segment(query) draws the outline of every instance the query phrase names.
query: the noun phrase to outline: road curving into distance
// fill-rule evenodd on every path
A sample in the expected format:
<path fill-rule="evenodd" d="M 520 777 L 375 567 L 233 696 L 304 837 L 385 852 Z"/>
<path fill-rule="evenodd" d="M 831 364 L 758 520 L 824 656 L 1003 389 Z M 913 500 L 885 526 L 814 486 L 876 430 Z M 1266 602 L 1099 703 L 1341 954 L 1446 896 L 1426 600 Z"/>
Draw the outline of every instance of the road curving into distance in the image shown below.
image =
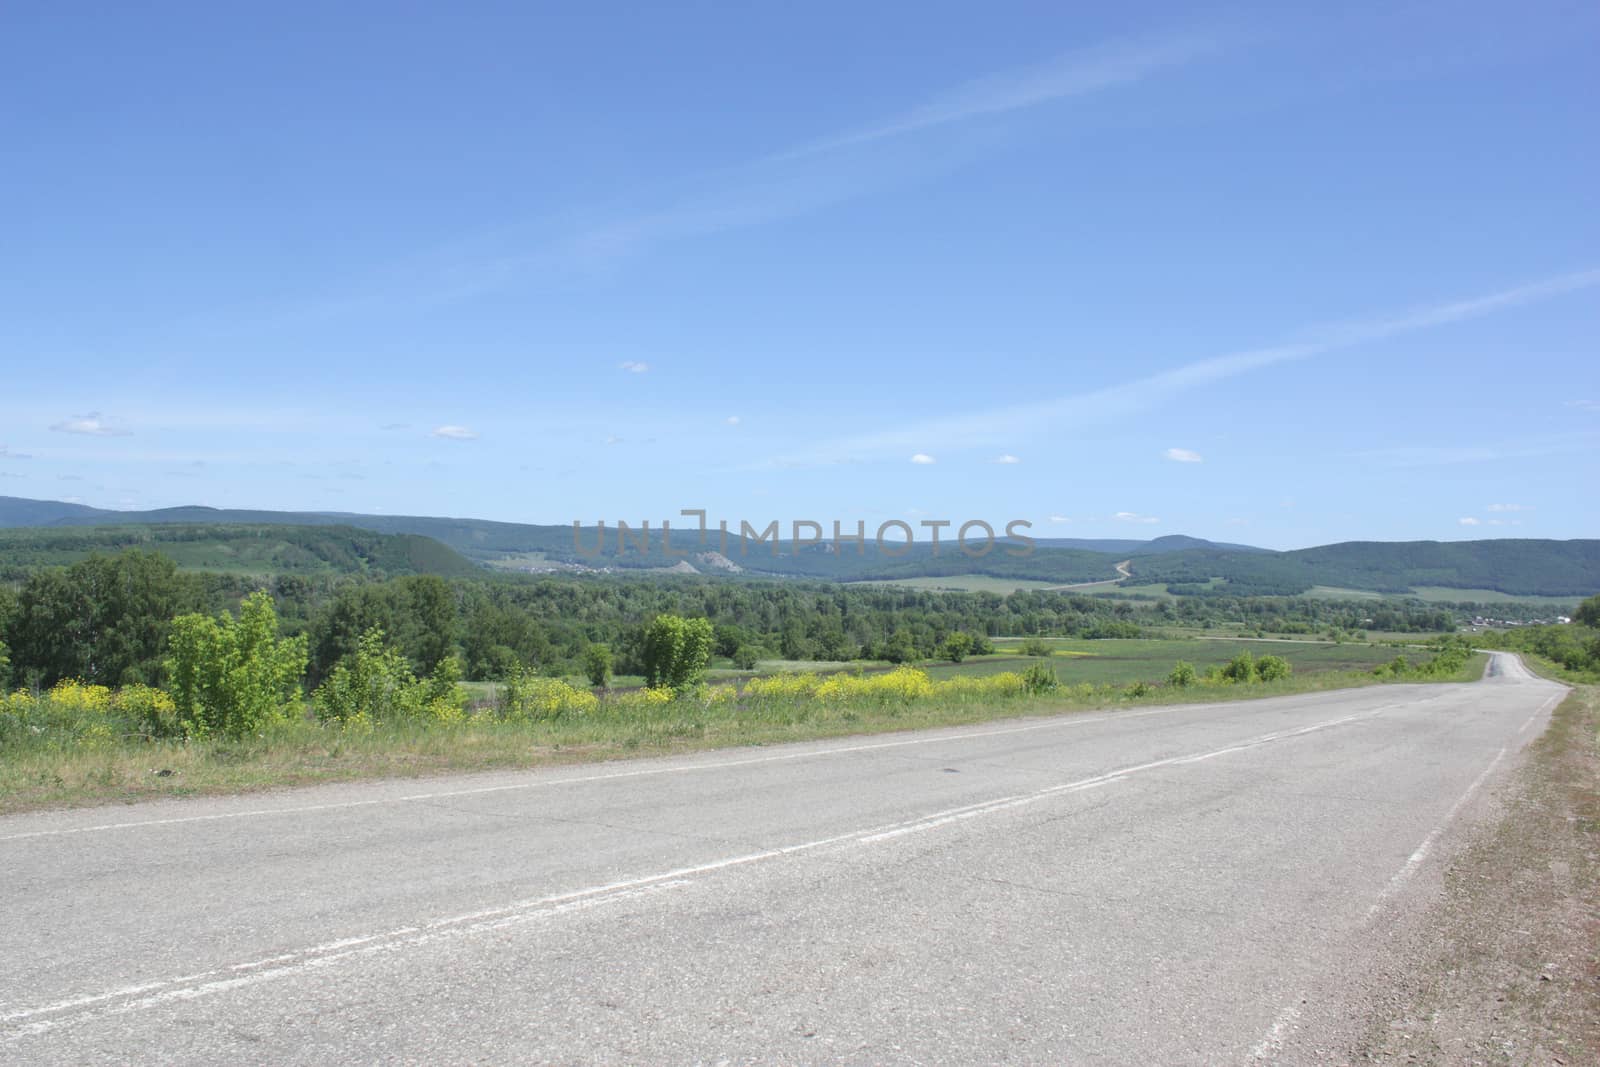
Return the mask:
<path fill-rule="evenodd" d="M 337 1062 L 1228 1063 L 1307 1060 L 1361 1008 L 1405 924 L 1436 895 L 1441 867 L 1475 820 L 1493 816 L 1493 792 L 1565 691 L 1498 653 L 1481 683 L 1394 685 L 1239 702 L 1119 711 L 630 762 L 31 814 L 0 819 L 5 921 L 0 928 L 0 1062 Z"/>

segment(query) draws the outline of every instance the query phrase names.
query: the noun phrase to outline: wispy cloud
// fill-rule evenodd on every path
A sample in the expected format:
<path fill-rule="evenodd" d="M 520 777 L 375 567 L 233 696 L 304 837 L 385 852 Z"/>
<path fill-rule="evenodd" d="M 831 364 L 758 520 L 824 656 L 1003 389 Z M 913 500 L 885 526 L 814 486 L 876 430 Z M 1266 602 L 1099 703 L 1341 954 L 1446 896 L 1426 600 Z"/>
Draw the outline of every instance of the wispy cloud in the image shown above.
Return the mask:
<path fill-rule="evenodd" d="M 1000 465 L 1013 465 L 1022 463 L 1020 458 L 1014 455 L 1009 454 L 1003 454 L 995 458 L 993 462 Z"/>
<path fill-rule="evenodd" d="M 643 374 L 649 372 L 651 367 L 648 362 L 633 360 L 625 360 L 619 364 L 619 369 L 636 374 Z"/>
<path fill-rule="evenodd" d="M 1072 521 L 1070 517 L 1059 515 L 1050 515 L 1047 520 L 1053 524 L 1070 524 Z"/>
<path fill-rule="evenodd" d="M 467 427 L 459 425 L 442 425 L 435 428 L 431 433 L 432 437 L 456 441 L 469 441 L 478 439 L 479 434 Z"/>
<path fill-rule="evenodd" d="M 796 159 L 901 136 L 980 117 L 1003 114 L 1135 83 L 1157 72 L 1184 64 L 1218 50 L 1222 43 L 1213 37 L 1184 36 L 1161 39 L 1106 44 L 1066 55 L 1044 65 L 992 74 L 942 92 L 917 107 L 867 126 L 818 139 L 777 155 L 778 160 Z"/>
<path fill-rule="evenodd" d="M 957 126 L 1130 86 L 1231 47 L 1235 42 L 1216 35 L 1170 33 L 1088 47 L 1043 64 L 993 73 L 940 91 L 899 114 L 836 132 L 680 182 L 675 191 L 645 190 L 639 209 L 564 232 L 558 223 L 519 222 L 397 261 L 344 289 L 270 316 L 273 324 L 296 325 L 349 314 L 378 313 L 400 302 L 449 303 L 532 278 L 601 269 L 665 243 L 785 220 L 925 178 L 932 171 L 962 166 L 993 148 L 956 145 L 953 137 L 934 145 L 928 137 L 911 146 L 909 135 Z M 538 238 L 529 238 L 536 225 L 545 230 Z"/>
<path fill-rule="evenodd" d="M 735 427 L 741 424 L 741 417 L 737 415 L 729 415 L 724 421 L 727 426 Z"/>
<path fill-rule="evenodd" d="M 57 432 L 96 436 L 127 436 L 132 432 L 98 412 L 91 412 L 83 415 L 75 415 L 52 425 L 50 429 Z"/>
<path fill-rule="evenodd" d="M 17 452 L 10 450 L 8 446 L 0 445 L 0 459 L 7 460 L 27 460 L 32 458 L 31 454 Z"/>
<path fill-rule="evenodd" d="M 936 463 L 935 458 L 929 454 L 921 453 L 915 453 L 910 458 L 910 463 L 917 465 L 932 465 Z"/>
<path fill-rule="evenodd" d="M 1167 402 L 1190 396 L 1197 389 L 1259 370 L 1482 317 L 1600 286 L 1600 268 L 1554 277 L 1476 297 L 1418 308 L 1385 318 L 1352 320 L 1308 329 L 1298 339 L 1195 361 L 1149 376 L 1087 392 L 1072 394 L 1051 400 L 946 416 L 884 431 L 822 443 L 806 453 L 779 457 L 759 466 L 808 466 L 860 460 L 928 442 L 938 442 L 943 449 L 992 445 L 1065 425 L 1084 426 L 1116 422 Z"/>
<path fill-rule="evenodd" d="M 1492 503 L 1487 505 L 1485 510 L 1498 513 L 1509 512 L 1523 512 L 1535 510 L 1532 505 L 1528 505 L 1513 503 Z"/>
<path fill-rule="evenodd" d="M 1176 462 L 1193 464 L 1203 462 L 1202 456 L 1195 451 L 1176 447 L 1166 449 L 1163 454 L 1166 459 Z"/>
<path fill-rule="evenodd" d="M 1160 522 L 1158 517 L 1143 515 L 1133 512 L 1121 511 L 1116 513 L 1111 517 L 1117 521 L 1142 524 L 1155 524 Z"/>

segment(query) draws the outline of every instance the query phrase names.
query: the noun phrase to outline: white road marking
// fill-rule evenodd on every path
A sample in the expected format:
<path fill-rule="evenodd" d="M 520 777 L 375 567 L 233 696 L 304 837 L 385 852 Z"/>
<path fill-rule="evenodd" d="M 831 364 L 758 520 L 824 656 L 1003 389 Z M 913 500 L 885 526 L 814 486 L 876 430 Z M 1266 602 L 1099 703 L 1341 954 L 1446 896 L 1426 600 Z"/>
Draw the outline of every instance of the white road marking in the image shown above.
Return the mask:
<path fill-rule="evenodd" d="M 1503 746 L 1485 768 L 1448 810 L 1440 824 L 1434 828 L 1389 881 L 1367 913 L 1369 921 L 1379 913 L 1388 902 L 1418 870 L 1433 846 L 1473 795 L 1489 777 L 1508 752 Z"/>
<path fill-rule="evenodd" d="M 640 768 L 626 771 L 559 778 L 546 778 L 516 783 L 357 800 L 119 822 L 30 831 L 0 836 L 0 843 L 30 839 L 225 820 L 289 815 L 428 801 L 653 776 L 710 771 L 915 746 L 966 741 L 971 739 L 1003 736 L 1110 721 L 1206 710 L 1231 709 L 1237 704 L 1213 704 L 1177 705 L 1136 712 L 1122 712 L 1088 717 L 1070 716 L 1027 725 L 946 735 L 859 744 L 679 766 Z"/>
<path fill-rule="evenodd" d="M 1518 734 L 1525 732 L 1541 714 L 1558 703 L 1566 697 L 1568 690 L 1563 689 L 1563 691 L 1554 695 L 1535 710 L 1518 730 Z"/>
<path fill-rule="evenodd" d="M 1252 1050 L 1251 1056 L 1257 1060 L 1270 1060 L 1282 1051 L 1284 1039 L 1302 1016 L 1298 1006 L 1290 1006 L 1280 1013 L 1262 1040 Z"/>
<path fill-rule="evenodd" d="M 14 1040 L 89 1021 L 227 991 L 328 966 L 334 962 L 425 944 L 440 938 L 475 933 L 630 898 L 644 892 L 688 885 L 695 876 L 838 845 L 870 845 L 971 818 L 1106 784 L 1159 768 L 1196 763 L 1349 723 L 1370 719 L 1401 704 L 1292 729 L 1261 735 L 1217 749 L 1149 762 L 1023 794 L 925 815 L 911 821 L 859 830 L 639 877 L 444 918 L 366 936 L 338 940 L 287 953 L 176 978 L 61 1001 L 0 1016 L 5 1040 Z"/>

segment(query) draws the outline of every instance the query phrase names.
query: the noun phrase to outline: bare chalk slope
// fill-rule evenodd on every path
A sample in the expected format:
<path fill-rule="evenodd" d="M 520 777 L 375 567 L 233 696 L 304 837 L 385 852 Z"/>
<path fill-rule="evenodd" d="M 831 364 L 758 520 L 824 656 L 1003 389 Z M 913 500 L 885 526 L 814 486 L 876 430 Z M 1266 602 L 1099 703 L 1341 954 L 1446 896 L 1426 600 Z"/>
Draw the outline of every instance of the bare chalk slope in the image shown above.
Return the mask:
<path fill-rule="evenodd" d="M 1124 711 L 558 770 L 321 788 L 257 796 L 38 814 L 0 819 L 0 1061 L 22 1063 L 150 1062 L 1219 1063 L 1301 1059 L 1386 957 L 1386 938 L 1435 892 L 1440 862 L 1564 691 L 1497 654 L 1484 681 L 1469 685 L 1400 685 L 1237 703 Z"/>

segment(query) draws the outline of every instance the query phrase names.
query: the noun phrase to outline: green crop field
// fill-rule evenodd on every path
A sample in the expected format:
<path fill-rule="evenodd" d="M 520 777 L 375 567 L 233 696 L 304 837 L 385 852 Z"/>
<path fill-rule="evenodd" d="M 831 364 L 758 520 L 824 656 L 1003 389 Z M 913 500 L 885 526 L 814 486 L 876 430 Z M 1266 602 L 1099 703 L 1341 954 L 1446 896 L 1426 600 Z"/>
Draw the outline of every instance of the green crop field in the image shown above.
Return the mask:
<path fill-rule="evenodd" d="M 1223 664 L 1243 650 L 1256 657 L 1271 654 L 1286 658 L 1298 674 L 1368 669 L 1394 659 L 1395 649 L 1351 643 L 1341 644 L 1286 641 L 1218 639 L 1177 639 L 1083 640 L 1054 639 L 1047 642 L 1057 652 L 1048 661 L 1064 684 L 1127 684 L 1139 681 L 1156 682 L 1165 678 L 1177 660 L 1186 660 L 1203 673 L 1207 667 Z M 941 677 L 958 671 L 985 673 L 1025 667 L 1029 661 L 1012 657 L 998 657 L 933 668 L 930 673 Z"/>

